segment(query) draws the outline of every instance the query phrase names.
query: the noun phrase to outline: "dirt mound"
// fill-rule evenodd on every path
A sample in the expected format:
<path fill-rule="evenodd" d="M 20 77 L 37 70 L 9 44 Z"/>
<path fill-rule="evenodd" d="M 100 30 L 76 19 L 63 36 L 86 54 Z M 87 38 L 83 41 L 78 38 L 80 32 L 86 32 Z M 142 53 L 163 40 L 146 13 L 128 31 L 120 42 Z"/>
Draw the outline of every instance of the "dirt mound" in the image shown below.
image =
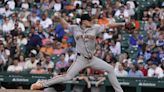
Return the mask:
<path fill-rule="evenodd" d="M 0 89 L 0 92 L 44 92 L 42 91 L 37 91 L 25 90 L 12 89 L 2 89 L 4 90 Z"/>

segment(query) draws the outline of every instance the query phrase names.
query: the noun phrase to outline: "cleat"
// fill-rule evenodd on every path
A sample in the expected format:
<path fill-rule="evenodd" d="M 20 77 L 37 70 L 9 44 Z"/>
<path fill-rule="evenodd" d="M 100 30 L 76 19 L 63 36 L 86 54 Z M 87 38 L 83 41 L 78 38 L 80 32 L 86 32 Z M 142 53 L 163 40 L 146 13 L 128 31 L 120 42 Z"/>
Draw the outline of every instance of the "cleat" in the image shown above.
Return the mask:
<path fill-rule="evenodd" d="M 41 82 L 37 82 L 33 84 L 32 84 L 30 89 L 33 90 L 39 90 L 43 88 L 43 84 Z"/>

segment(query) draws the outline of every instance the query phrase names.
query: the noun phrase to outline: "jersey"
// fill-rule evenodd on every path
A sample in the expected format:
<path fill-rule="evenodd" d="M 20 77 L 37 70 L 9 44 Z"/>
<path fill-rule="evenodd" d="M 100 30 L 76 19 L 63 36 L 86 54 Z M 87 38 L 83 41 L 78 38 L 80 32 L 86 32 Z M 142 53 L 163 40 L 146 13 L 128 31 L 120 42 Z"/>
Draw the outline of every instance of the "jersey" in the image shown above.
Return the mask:
<path fill-rule="evenodd" d="M 84 30 L 81 26 L 77 25 L 69 25 L 68 30 L 69 30 L 68 32 L 72 33 L 74 37 L 76 44 L 76 49 L 77 53 L 79 53 L 86 57 L 92 57 L 94 53 L 96 45 L 96 35 L 104 30 L 106 28 L 103 26 L 101 26 L 97 24 L 94 25 L 89 28 L 84 28 Z"/>

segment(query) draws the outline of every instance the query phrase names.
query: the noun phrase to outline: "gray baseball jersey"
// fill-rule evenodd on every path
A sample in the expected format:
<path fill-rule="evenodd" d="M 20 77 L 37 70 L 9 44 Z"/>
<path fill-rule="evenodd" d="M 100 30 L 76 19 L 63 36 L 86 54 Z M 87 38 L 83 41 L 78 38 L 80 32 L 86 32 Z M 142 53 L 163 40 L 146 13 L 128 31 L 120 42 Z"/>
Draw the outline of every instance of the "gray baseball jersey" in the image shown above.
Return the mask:
<path fill-rule="evenodd" d="M 48 87 L 54 84 L 62 82 L 69 80 L 70 80 L 76 76 L 81 70 L 87 67 L 90 67 L 94 69 L 97 69 L 105 71 L 108 73 L 108 78 L 113 87 L 115 91 L 116 92 L 123 92 L 123 91 L 118 81 L 114 72 L 114 71 L 113 67 L 106 62 L 101 59 L 97 58 L 98 57 L 93 56 L 95 48 L 96 40 L 96 35 L 104 30 L 104 26 L 94 25 L 90 28 L 83 29 L 79 26 L 75 25 L 70 25 L 69 27 L 70 33 L 71 31 L 74 36 L 76 43 L 76 47 L 77 53 L 81 53 L 78 55 L 77 56 L 75 62 L 70 66 L 65 75 L 60 75 L 48 80 L 43 82 L 43 86 L 46 87 Z M 88 58 L 91 57 L 93 58 Z"/>
<path fill-rule="evenodd" d="M 82 54 L 82 55 L 86 57 L 90 57 L 93 56 L 95 48 L 96 41 L 95 38 L 96 40 L 96 35 L 104 30 L 104 26 L 96 25 L 96 24 L 94 25 L 90 28 L 82 29 L 81 26 L 75 25 L 70 25 L 69 28 L 70 31 L 68 32 L 71 32 L 74 36 L 76 43 L 76 48 L 77 52 Z"/>

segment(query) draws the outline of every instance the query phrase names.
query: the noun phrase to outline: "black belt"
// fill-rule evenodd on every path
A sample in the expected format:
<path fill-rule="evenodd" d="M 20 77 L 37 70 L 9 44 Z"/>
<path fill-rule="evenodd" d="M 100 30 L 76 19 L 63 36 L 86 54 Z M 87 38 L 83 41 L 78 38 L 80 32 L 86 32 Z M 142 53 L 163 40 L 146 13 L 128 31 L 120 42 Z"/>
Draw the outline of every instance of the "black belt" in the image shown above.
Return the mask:
<path fill-rule="evenodd" d="M 87 59 L 92 59 L 92 57 L 88 57 L 84 56 L 80 53 L 77 53 L 78 56 L 82 56 Z"/>

